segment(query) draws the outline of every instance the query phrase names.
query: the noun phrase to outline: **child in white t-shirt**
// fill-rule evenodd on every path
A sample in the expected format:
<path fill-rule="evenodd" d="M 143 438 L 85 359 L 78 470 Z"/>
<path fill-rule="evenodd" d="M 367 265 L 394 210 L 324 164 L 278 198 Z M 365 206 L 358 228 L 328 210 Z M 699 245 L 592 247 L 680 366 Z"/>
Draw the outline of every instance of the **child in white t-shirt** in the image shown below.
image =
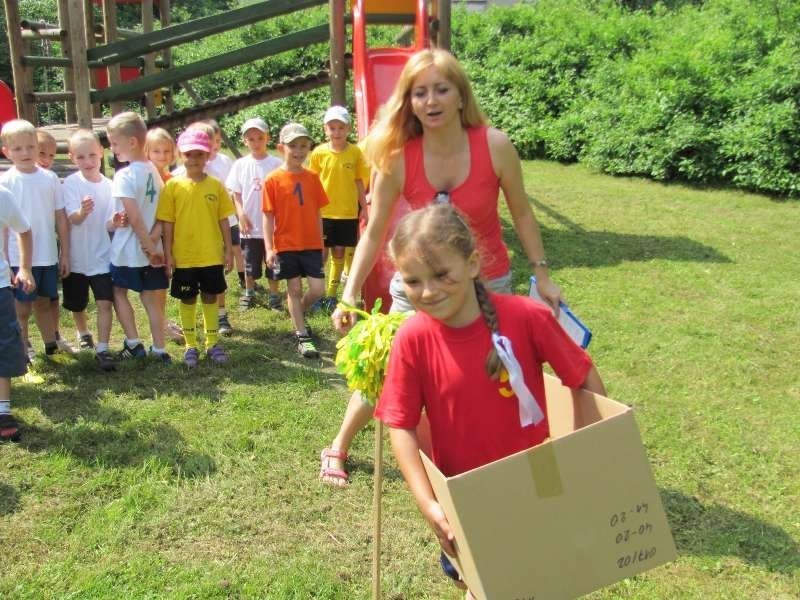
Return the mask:
<path fill-rule="evenodd" d="M 142 358 L 148 355 L 139 337 L 133 308 L 128 298 L 128 289 L 138 292 L 148 318 L 153 343 L 150 349 L 151 355 L 168 364 L 171 359 L 165 348 L 164 327 L 166 296 L 168 282 L 159 230 L 156 226 L 156 213 L 159 194 L 163 184 L 157 169 L 148 161 L 144 152 L 146 125 L 138 113 L 124 112 L 113 117 L 106 128 L 111 149 L 119 161 L 130 163 L 115 174 L 112 185 L 112 195 L 115 201 L 115 214 L 113 220 L 115 231 L 111 246 L 111 273 L 114 290 L 114 307 L 126 337 L 119 358 Z"/>
<path fill-rule="evenodd" d="M 265 266 L 265 253 L 261 203 L 263 182 L 267 175 L 283 163 L 280 159 L 269 154 L 267 148 L 270 139 L 267 124 L 261 118 L 251 118 L 245 122 L 242 128 L 242 141 L 251 152 L 234 162 L 226 181 L 226 186 L 232 193 L 237 212 L 245 267 L 245 293 L 240 299 L 240 308 L 249 308 L 254 305 L 257 286 L 256 280 L 261 277 Z M 269 298 L 269 307 L 275 310 L 281 310 L 282 306 L 278 283 L 270 267 L 266 265 L 266 274 L 270 291 Z"/>
<path fill-rule="evenodd" d="M 55 326 L 50 309 L 51 300 L 58 297 L 58 281 L 59 273 L 63 278 L 69 274 L 69 234 L 60 181 L 54 172 L 37 167 L 38 142 L 35 128 L 27 120 L 16 119 L 3 124 L 1 134 L 4 153 L 15 165 L 0 177 L 0 184 L 8 188 L 14 201 L 30 225 L 33 238 L 32 261 L 32 272 L 36 285 L 36 290 L 30 294 L 19 288 L 15 288 L 16 309 L 29 359 L 34 356 L 28 334 L 29 315 L 34 314 L 44 342 L 46 355 L 52 355 L 58 351 L 55 335 Z M 15 235 L 7 236 L 8 260 L 14 272 L 20 267 L 20 256 Z M 61 244 L 60 258 L 57 242 L 56 230 Z"/>
<path fill-rule="evenodd" d="M 63 280 L 63 307 L 73 313 L 82 347 L 95 348 L 97 363 L 103 371 L 112 371 L 115 367 L 109 348 L 112 319 L 113 287 L 110 272 L 110 255 L 111 243 L 108 229 L 113 226 L 114 204 L 112 197 L 112 182 L 100 172 L 103 149 L 98 139 L 92 131 L 78 130 L 69 139 L 69 156 L 79 171 L 65 178 L 63 184 L 64 204 L 70 224 L 70 275 Z M 96 345 L 89 330 L 85 312 L 88 303 L 90 287 L 96 303 L 98 341 Z"/>

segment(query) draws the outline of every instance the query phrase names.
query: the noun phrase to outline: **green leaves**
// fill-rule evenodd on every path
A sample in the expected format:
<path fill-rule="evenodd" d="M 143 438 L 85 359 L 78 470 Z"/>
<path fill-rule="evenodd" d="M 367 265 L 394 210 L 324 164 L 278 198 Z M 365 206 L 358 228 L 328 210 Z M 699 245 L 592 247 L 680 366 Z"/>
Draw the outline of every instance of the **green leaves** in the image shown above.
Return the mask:
<path fill-rule="evenodd" d="M 384 314 L 380 312 L 380 298 L 370 313 L 340 304 L 339 308 L 357 313 L 361 318 L 346 335 L 337 344 L 337 352 L 335 363 L 338 371 L 344 375 L 349 389 L 353 391 L 360 391 L 364 399 L 374 405 L 381 392 L 393 338 L 400 326 L 411 313 L 394 313 Z"/>

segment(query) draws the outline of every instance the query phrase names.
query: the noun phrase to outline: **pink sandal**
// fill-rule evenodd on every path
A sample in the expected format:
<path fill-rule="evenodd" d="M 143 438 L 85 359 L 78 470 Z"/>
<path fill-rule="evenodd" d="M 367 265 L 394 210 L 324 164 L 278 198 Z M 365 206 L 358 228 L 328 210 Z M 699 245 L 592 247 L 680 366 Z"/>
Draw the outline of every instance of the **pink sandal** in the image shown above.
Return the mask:
<path fill-rule="evenodd" d="M 330 459 L 339 459 L 344 463 L 348 458 L 348 453 L 328 448 L 324 448 L 321 453 L 320 481 L 327 477 L 336 481 L 324 481 L 324 483 L 341 487 L 349 483 L 349 474 L 344 470 L 330 467 Z"/>

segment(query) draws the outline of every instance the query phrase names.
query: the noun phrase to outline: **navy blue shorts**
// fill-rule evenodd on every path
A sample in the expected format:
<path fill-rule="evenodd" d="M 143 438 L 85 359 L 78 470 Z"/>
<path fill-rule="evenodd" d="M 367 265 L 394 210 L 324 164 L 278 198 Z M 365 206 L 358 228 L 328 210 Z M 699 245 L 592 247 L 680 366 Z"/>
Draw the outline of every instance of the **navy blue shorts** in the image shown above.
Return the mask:
<path fill-rule="evenodd" d="M 0 377 L 7 378 L 20 376 L 26 373 L 27 369 L 26 358 L 20 327 L 16 314 L 14 295 L 10 287 L 0 288 Z"/>
<path fill-rule="evenodd" d="M 114 287 L 124 288 L 138 292 L 147 291 L 164 290 L 169 287 L 169 282 L 164 267 L 153 267 L 149 266 L 141 267 L 128 267 L 122 266 L 118 267 L 112 264 L 110 267 L 111 276 Z"/>
<path fill-rule="evenodd" d="M 271 268 L 265 265 L 265 260 L 266 256 L 263 238 L 243 238 L 241 241 L 242 250 L 245 263 L 245 271 L 246 275 L 257 279 L 261 278 L 265 269 L 267 279 L 274 279 L 273 273 Z"/>
<path fill-rule="evenodd" d="M 240 230 L 239 224 L 230 226 L 231 238 L 231 242 L 232 246 L 236 246 L 241 245 Z"/>
<path fill-rule="evenodd" d="M 292 279 L 300 277 L 306 277 L 318 279 L 324 279 L 324 274 L 322 260 L 322 250 L 304 250 L 300 251 L 289 251 L 277 253 L 280 267 L 277 279 Z"/>
<path fill-rule="evenodd" d="M 27 294 L 18 287 L 14 287 L 13 292 L 14 297 L 17 301 L 24 302 L 33 302 L 39 297 L 43 297 L 58 300 L 58 265 L 51 265 L 47 266 L 39 266 L 31 268 L 31 272 L 37 288 L 32 293 Z M 12 272 L 16 275 L 19 267 L 12 267 Z"/>
<path fill-rule="evenodd" d="M 439 559 L 441 567 L 444 572 L 448 577 L 454 581 L 458 582 L 462 581 L 458 572 L 449 560 L 446 554 L 442 552 Z"/>

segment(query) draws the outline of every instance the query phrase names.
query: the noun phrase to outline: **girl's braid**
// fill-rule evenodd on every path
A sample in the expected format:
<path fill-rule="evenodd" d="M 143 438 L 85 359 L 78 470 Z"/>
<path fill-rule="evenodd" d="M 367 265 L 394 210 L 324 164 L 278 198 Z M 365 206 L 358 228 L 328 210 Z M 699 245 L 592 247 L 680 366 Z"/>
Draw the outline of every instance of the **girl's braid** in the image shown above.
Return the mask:
<path fill-rule="evenodd" d="M 499 333 L 499 325 L 496 310 L 490 299 L 488 292 L 482 281 L 476 278 L 474 283 L 477 299 L 481 313 L 487 325 L 492 333 Z M 503 365 L 493 344 L 491 350 L 487 357 L 485 365 L 486 370 L 490 378 L 494 380 L 499 379 Z"/>

